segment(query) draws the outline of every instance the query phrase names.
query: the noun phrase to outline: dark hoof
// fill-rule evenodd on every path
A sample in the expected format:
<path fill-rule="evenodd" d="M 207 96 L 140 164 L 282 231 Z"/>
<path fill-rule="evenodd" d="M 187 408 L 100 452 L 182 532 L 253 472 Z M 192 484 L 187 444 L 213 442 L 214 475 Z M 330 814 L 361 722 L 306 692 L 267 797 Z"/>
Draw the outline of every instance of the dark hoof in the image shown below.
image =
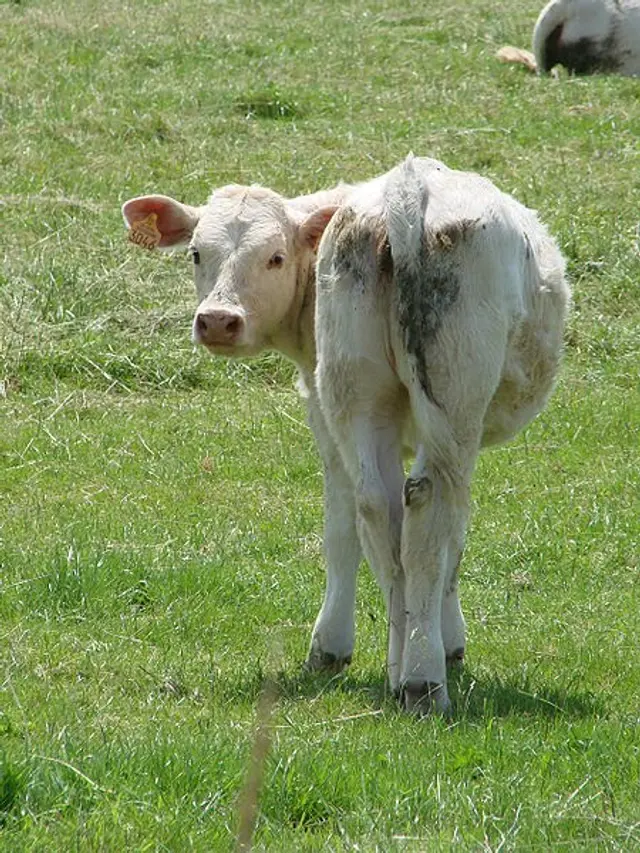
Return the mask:
<path fill-rule="evenodd" d="M 447 655 L 446 664 L 448 668 L 453 668 L 462 666 L 464 662 L 465 648 L 458 648 L 452 653 Z"/>
<path fill-rule="evenodd" d="M 317 650 L 311 651 L 307 660 L 304 665 L 305 670 L 311 672 L 326 671 L 324 672 L 338 673 L 351 663 L 351 655 L 341 658 L 331 653 Z"/>
<path fill-rule="evenodd" d="M 447 692 L 446 684 L 427 682 L 420 685 L 405 685 L 401 693 L 401 701 L 406 711 L 420 717 L 428 716 L 434 713 L 446 716 L 450 714 L 451 707 Z"/>

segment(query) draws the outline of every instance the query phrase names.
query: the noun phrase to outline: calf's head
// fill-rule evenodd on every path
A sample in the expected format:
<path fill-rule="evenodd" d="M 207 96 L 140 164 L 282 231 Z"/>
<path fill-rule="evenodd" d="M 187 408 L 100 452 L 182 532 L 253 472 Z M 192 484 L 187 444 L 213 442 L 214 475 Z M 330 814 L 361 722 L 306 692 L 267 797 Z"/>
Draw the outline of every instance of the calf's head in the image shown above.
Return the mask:
<path fill-rule="evenodd" d="M 267 348 L 277 348 L 299 306 L 302 288 L 306 288 L 318 240 L 336 208 L 324 208 L 305 214 L 273 191 L 257 186 L 247 187 L 231 185 L 214 192 L 205 206 L 191 207 L 166 196 L 156 195 L 134 198 L 124 204 L 122 210 L 126 224 L 130 228 L 152 216 L 156 232 L 153 241 L 161 249 L 187 247 L 193 263 L 195 285 L 199 302 L 193 325 L 193 338 L 212 352 L 227 355 L 251 355 Z"/>

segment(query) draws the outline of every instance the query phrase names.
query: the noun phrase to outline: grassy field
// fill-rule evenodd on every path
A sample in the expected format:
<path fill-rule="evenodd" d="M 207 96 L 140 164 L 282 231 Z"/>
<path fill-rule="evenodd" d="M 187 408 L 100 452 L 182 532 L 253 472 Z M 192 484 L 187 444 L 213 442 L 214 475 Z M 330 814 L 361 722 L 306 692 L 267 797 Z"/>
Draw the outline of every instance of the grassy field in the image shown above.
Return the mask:
<path fill-rule="evenodd" d="M 473 0 L 340 2 L 203 0 L 167 4 L 149 0 L 18 0 L 0 3 L 0 235 L 0 851 L 226 851 L 235 847 L 237 806 L 254 738 L 256 703 L 266 675 L 276 679 L 278 694 L 254 844 L 267 851 L 640 850 L 639 442 L 640 280 L 640 82 L 618 78 L 542 80 L 493 59 L 502 44 L 527 46 L 540 3 Z M 159 191 L 196 204 L 224 182 L 261 182 L 289 195 L 385 171 L 411 151 L 485 174 L 543 215 L 568 258 L 575 299 L 562 375 L 550 407 L 517 442 L 480 458 L 462 589 L 470 636 L 465 669 L 453 679 L 454 720 L 415 720 L 400 713 L 384 689 L 385 615 L 375 583 L 365 566 L 360 577 L 357 651 L 350 671 L 335 677 L 303 674 L 301 666 L 323 591 L 321 473 L 289 365 L 273 354 L 249 363 L 217 361 L 191 347 L 190 324 L 195 302 L 186 258 L 145 253 L 126 243 L 119 207 L 130 196 Z"/>

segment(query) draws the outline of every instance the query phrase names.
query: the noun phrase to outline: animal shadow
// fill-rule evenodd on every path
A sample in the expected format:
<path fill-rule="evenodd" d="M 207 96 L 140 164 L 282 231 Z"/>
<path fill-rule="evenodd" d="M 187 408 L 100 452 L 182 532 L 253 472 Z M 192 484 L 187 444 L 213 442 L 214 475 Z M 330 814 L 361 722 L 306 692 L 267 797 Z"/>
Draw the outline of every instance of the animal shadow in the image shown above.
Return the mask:
<path fill-rule="evenodd" d="M 564 689 L 524 678 L 520 672 L 505 678 L 474 670 L 467 666 L 458 666 L 448 672 L 448 685 L 452 705 L 451 722 L 520 716 L 526 718 L 582 718 L 607 716 L 607 707 L 603 701 L 586 690 Z M 364 710 L 379 710 L 384 714 L 404 714 L 396 698 L 389 689 L 382 666 L 379 673 L 369 669 L 360 671 L 356 665 L 338 672 L 310 671 L 300 665 L 270 675 L 258 667 L 242 681 L 218 681 L 216 692 L 230 700 L 255 702 L 268 685 L 278 699 L 287 702 L 313 702 L 328 694 L 342 693 L 357 701 Z"/>
<path fill-rule="evenodd" d="M 600 717 L 605 716 L 607 709 L 603 701 L 588 691 L 553 687 L 523 678 L 519 672 L 505 679 L 499 676 L 476 672 L 466 667 L 461 667 L 458 671 L 449 674 L 449 689 L 453 707 L 453 717 L 457 720 L 474 720 L 491 718 L 520 717 L 554 718 L 561 717 L 575 718 Z"/>

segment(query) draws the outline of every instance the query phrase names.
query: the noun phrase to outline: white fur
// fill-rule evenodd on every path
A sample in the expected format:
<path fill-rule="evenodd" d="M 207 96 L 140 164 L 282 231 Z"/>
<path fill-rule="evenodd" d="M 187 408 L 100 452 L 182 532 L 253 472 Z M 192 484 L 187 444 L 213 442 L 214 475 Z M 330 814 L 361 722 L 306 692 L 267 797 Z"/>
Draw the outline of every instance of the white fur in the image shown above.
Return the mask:
<path fill-rule="evenodd" d="M 388 675 L 392 689 L 404 695 L 408 709 L 424 703 L 445 711 L 448 706 L 445 659 L 463 653 L 465 628 L 457 593 L 457 567 L 464 543 L 472 472 L 480 446 L 509 439 L 543 407 L 551 388 L 561 350 L 563 326 L 569 297 L 561 254 L 534 214 L 478 176 L 452 171 L 436 161 L 411 159 L 401 167 L 355 191 L 344 206 L 352 211 L 360 236 L 381 218 L 385 222 L 395 268 L 422 243 L 415 236 L 424 229 L 430 254 L 426 267 L 415 257 L 415 270 L 427 269 L 424 288 L 430 287 L 429 268 L 449 270 L 459 289 L 451 307 L 443 313 L 437 333 L 422 345 L 432 398 L 419 380 L 416 355 L 407 350 L 407 339 L 398 310 L 397 277 L 387 282 L 375 262 L 352 265 L 342 255 L 340 215 L 331 222 L 320 245 L 317 270 L 316 344 L 317 352 L 316 386 L 322 412 L 355 492 L 356 523 L 363 549 L 385 595 L 390 621 Z M 409 443 L 415 456 L 403 497 L 403 446 Z M 424 208 L 421 199 L 427 200 L 423 221 L 415 220 Z M 324 606 L 323 624 L 332 621 Z"/>
<path fill-rule="evenodd" d="M 209 347 L 215 352 L 241 356 L 269 348 L 283 352 L 298 365 L 309 418 L 324 465 L 327 590 L 313 630 L 308 662 L 311 668 L 342 667 L 353 653 L 356 577 L 362 550 L 379 580 L 389 613 L 388 677 L 410 709 L 424 701 L 444 711 L 448 706 L 445 660 L 464 652 L 465 626 L 458 598 L 457 571 L 467 526 L 469 486 L 479 446 L 509 439 L 541 409 L 550 391 L 560 355 L 563 325 L 569 296 L 561 254 L 536 215 L 477 175 L 453 171 L 437 161 L 411 158 L 399 168 L 355 188 L 344 186 L 290 201 L 260 187 L 228 187 L 214 193 L 206 206 L 191 209 L 161 195 L 135 199 L 123 206 L 127 223 L 156 211 L 166 246 L 184 242 L 184 229 L 201 262 L 194 268 L 200 311 L 230 309 L 244 316 L 243 332 L 231 348 Z M 430 288 L 430 270 L 449 270 L 457 294 L 442 315 L 438 333 L 419 343 L 430 385 L 429 394 L 420 380 L 416 351 L 410 353 L 398 309 L 398 267 L 403 264 L 425 279 L 419 287 Z M 364 240 L 348 265 L 339 258 L 341 215 L 352 215 Z M 379 271 L 385 238 L 390 243 L 394 274 Z M 342 205 L 322 237 L 315 271 L 315 240 L 338 205 Z M 402 456 L 408 446 L 415 458 L 406 484 Z M 286 256 L 278 270 L 268 265 L 274 250 Z M 429 255 L 421 259 L 424 236 Z"/>

